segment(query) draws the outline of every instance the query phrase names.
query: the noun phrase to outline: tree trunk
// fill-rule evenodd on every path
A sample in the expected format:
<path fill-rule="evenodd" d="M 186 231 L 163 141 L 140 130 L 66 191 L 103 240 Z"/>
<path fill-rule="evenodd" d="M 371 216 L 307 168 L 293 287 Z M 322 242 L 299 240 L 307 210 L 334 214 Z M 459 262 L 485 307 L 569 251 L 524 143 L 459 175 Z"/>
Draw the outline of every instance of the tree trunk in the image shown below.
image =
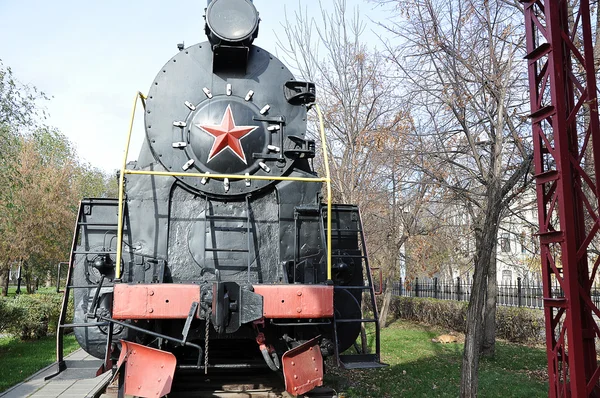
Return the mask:
<path fill-rule="evenodd" d="M 0 284 L 1 296 L 5 297 L 8 295 L 9 277 L 9 269 L 0 268 Z"/>
<path fill-rule="evenodd" d="M 484 311 L 486 302 L 488 274 L 496 240 L 500 213 L 500 190 L 488 187 L 488 200 L 484 218 L 475 224 L 476 248 L 476 253 L 474 279 L 471 295 L 467 311 L 467 320 L 460 389 L 460 397 L 466 397 L 473 398 L 477 397 L 478 385 L 478 375 L 479 355 L 484 333 Z"/>
<path fill-rule="evenodd" d="M 496 262 L 497 254 L 496 248 L 497 246 L 497 242 L 495 243 L 489 265 L 487 284 L 487 289 L 484 326 L 484 335 L 481 350 L 481 355 L 488 357 L 493 357 L 495 353 L 496 321 L 497 286 L 497 266 Z"/>
<path fill-rule="evenodd" d="M 366 330 L 364 324 L 365 323 L 361 323 L 361 330 L 360 334 L 361 338 L 361 354 L 367 354 L 368 352 L 368 342 Z"/>
<path fill-rule="evenodd" d="M 47 288 L 51 287 L 53 284 L 53 276 L 51 272 L 52 271 L 48 271 L 46 275 L 45 281 L 45 285 L 43 285 Z"/>
<path fill-rule="evenodd" d="M 33 284 L 33 279 L 27 262 L 23 262 L 23 270 L 26 288 L 27 293 L 30 294 L 34 293 Z"/>
<path fill-rule="evenodd" d="M 393 282 L 391 278 L 389 278 L 385 286 L 383 301 L 379 315 L 379 324 L 381 328 L 385 328 L 387 325 L 386 321 L 389 313 L 390 303 L 391 305 L 393 286 Z"/>

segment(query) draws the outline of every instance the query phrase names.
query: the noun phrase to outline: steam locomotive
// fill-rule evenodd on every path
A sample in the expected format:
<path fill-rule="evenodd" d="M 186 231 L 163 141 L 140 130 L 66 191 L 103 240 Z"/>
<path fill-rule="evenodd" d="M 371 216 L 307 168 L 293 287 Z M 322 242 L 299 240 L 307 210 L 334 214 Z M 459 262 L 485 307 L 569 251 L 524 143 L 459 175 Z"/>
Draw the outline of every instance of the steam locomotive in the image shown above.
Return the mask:
<path fill-rule="evenodd" d="M 104 360 L 104 370 L 116 369 L 122 393 L 140 396 L 162 396 L 169 393 L 180 372 L 210 373 L 217 370 L 263 368 L 283 373 L 288 393 L 301 395 L 323 383 L 323 358 L 334 355 L 339 365 L 350 368 L 382 366 L 379 359 L 379 333 L 376 310 L 372 318 L 363 317 L 361 306 L 364 296 L 375 306 L 372 278 L 367 259 L 359 211 L 357 206 L 334 204 L 321 193 L 328 177 L 317 177 L 312 163 L 317 145 L 307 133 L 307 112 L 315 103 L 315 84 L 298 80 L 274 55 L 252 44 L 258 34 L 259 14 L 250 0 L 212 0 L 207 4 L 205 31 L 209 41 L 185 48 L 180 44 L 178 53 L 160 69 L 144 101 L 146 137 L 137 161 L 126 163 L 120 173 L 120 199 L 85 199 L 81 202 L 73 246 L 66 302 L 71 291 L 75 302 L 73 325 L 78 343 L 89 353 Z M 368 322 L 376 324 L 376 349 L 369 355 L 359 346 L 356 354 L 343 354 L 358 345 L 361 324 Z"/>

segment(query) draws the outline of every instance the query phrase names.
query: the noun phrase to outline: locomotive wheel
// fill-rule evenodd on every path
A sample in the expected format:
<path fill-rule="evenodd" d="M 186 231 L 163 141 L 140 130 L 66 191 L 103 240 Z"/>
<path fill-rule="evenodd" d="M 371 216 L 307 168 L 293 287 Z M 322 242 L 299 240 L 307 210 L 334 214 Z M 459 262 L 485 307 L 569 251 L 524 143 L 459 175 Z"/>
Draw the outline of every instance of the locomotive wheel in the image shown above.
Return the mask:
<path fill-rule="evenodd" d="M 361 319 L 362 315 L 360 300 L 352 293 L 346 289 L 336 289 L 334 293 L 334 306 L 336 319 Z M 353 345 L 360 333 L 361 327 L 360 321 L 355 323 L 341 323 L 337 325 L 337 333 L 339 353 L 341 354 Z"/>

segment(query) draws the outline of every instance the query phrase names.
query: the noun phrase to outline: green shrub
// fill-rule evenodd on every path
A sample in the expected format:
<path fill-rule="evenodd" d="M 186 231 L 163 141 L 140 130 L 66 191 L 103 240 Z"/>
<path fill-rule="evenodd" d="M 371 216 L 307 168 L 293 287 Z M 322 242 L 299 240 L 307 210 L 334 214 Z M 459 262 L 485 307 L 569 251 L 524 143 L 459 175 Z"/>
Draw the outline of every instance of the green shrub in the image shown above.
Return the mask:
<path fill-rule="evenodd" d="M 545 339 L 545 323 L 544 316 L 542 311 L 525 308 L 509 307 L 498 307 L 496 315 L 496 332 L 498 337 L 517 343 L 544 343 Z"/>
<path fill-rule="evenodd" d="M 462 301 L 440 300 L 428 298 L 394 297 L 390 305 L 390 313 L 395 317 L 442 327 L 459 332 L 464 333 L 466 329 L 466 318 L 468 303 Z M 513 307 L 497 307 L 496 316 L 496 337 L 517 343 L 544 343 L 545 324 L 542 311 Z"/>
<path fill-rule="evenodd" d="M 467 303 L 459 301 L 441 300 L 426 298 L 395 297 L 390 306 L 390 311 L 396 317 L 409 320 L 438 326 L 465 333 Z"/>
<path fill-rule="evenodd" d="M 13 316 L 11 307 L 9 305 L 9 300 L 13 300 L 8 298 L 0 297 L 0 333 L 6 333 L 7 328 L 12 322 L 12 316 Z"/>
<path fill-rule="evenodd" d="M 22 294 L 9 299 L 0 299 L 0 331 L 6 332 L 23 340 L 33 339 L 37 339 L 56 332 L 62 301 L 62 295 L 58 294 Z"/>

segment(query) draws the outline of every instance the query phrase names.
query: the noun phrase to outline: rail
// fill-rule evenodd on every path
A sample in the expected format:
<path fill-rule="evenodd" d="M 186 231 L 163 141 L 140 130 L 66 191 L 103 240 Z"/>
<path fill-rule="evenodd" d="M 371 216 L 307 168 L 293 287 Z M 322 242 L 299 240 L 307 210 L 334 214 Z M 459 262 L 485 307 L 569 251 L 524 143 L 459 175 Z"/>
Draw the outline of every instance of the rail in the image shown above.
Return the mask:
<path fill-rule="evenodd" d="M 320 136 L 326 177 L 322 178 L 259 176 L 228 174 L 218 174 L 156 171 L 130 170 L 126 169 L 127 160 L 128 156 L 138 100 L 140 99 L 145 110 L 146 96 L 139 91 L 135 97 L 130 119 L 130 123 L 127 138 L 126 146 L 119 178 L 118 209 L 117 243 L 116 260 L 116 277 L 121 278 L 121 263 L 123 239 L 123 223 L 124 183 L 126 174 L 135 175 L 146 175 L 172 177 L 191 177 L 221 179 L 238 179 L 259 180 L 282 181 L 313 182 L 326 182 L 327 199 L 327 279 L 332 280 L 331 261 L 331 182 L 327 151 L 327 146 L 325 137 L 323 116 L 319 106 L 315 103 L 315 109 L 319 117 Z"/>

